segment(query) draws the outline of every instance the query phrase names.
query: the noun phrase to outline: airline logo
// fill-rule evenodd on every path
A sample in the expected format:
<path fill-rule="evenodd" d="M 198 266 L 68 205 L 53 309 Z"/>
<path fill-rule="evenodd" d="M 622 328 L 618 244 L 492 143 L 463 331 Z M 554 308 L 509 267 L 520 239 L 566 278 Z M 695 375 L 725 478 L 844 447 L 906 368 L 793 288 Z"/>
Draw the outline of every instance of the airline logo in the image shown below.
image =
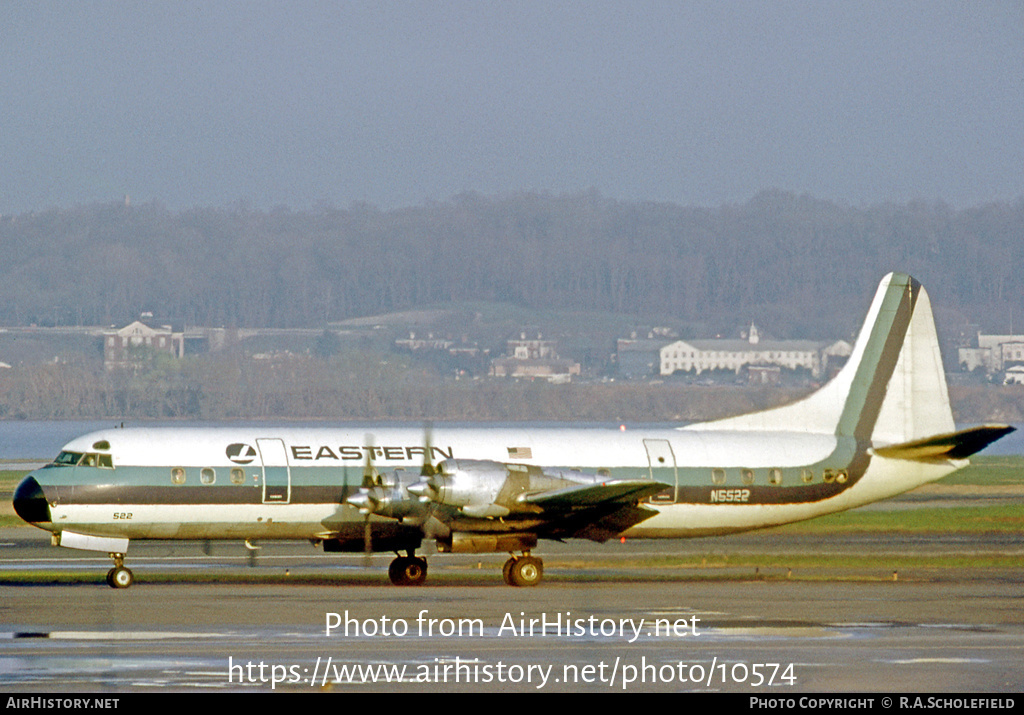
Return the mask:
<path fill-rule="evenodd" d="M 309 460 L 318 461 L 325 460 L 340 461 L 345 460 L 358 461 L 404 461 L 421 462 L 428 458 L 426 446 L 367 446 L 345 445 L 334 447 L 326 445 L 296 445 L 289 447 L 292 460 Z M 440 447 L 431 446 L 429 459 L 453 459 L 453 449 L 450 445 L 446 450 Z"/>
<path fill-rule="evenodd" d="M 254 461 L 257 455 L 256 451 L 252 446 L 242 443 L 235 443 L 230 445 L 226 449 L 226 456 L 234 463 L 242 465 L 247 465 Z"/>

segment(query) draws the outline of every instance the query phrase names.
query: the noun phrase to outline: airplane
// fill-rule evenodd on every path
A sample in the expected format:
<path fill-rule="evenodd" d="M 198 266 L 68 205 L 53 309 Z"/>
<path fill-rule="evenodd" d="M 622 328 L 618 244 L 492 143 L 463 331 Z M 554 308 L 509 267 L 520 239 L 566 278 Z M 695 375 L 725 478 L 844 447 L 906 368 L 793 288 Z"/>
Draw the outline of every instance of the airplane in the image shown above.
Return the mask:
<path fill-rule="evenodd" d="M 67 443 L 53 462 L 28 474 L 14 492 L 13 505 L 22 520 L 50 532 L 53 545 L 105 552 L 114 560 L 106 580 L 113 589 L 130 587 L 135 577 L 123 562 L 131 540 L 155 540 L 309 540 L 327 552 L 395 552 L 388 576 L 395 585 L 420 585 L 426 580 L 427 560 L 415 552 L 431 539 L 440 553 L 509 552 L 502 578 L 511 586 L 534 586 L 543 579 L 543 561 L 532 553 L 540 540 L 691 537 L 729 534 L 804 520 L 885 499 L 941 478 L 968 464 L 968 457 L 1013 430 L 1009 425 L 993 424 L 955 430 L 930 302 L 921 284 L 906 274 L 890 273 L 881 281 L 849 360 L 831 381 L 793 404 L 709 422 L 662 429 L 457 427 L 317 428 L 288 427 L 118 428 L 94 432 Z"/>

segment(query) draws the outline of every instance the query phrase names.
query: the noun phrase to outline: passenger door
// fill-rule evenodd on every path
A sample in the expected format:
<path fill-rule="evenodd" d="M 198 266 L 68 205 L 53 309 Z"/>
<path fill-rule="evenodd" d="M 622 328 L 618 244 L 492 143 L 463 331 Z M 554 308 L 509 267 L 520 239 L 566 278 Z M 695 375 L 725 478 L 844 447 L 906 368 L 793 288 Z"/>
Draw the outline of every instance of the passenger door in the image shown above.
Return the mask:
<path fill-rule="evenodd" d="M 287 454 L 283 440 L 274 438 L 256 439 L 263 469 L 263 503 L 290 503 L 290 470 L 287 458 Z"/>
<path fill-rule="evenodd" d="M 657 503 L 675 503 L 678 474 L 675 458 L 670 444 L 667 440 L 645 439 L 644 443 L 648 457 L 651 478 L 671 485 L 666 490 L 651 497 L 651 501 Z"/>

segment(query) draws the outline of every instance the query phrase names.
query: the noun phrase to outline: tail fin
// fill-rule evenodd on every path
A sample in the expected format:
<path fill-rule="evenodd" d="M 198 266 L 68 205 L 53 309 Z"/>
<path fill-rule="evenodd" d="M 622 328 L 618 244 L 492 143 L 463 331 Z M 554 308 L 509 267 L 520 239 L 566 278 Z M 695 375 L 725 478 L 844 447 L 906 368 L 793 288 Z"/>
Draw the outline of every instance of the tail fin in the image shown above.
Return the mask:
<path fill-rule="evenodd" d="M 881 281 L 849 360 L 836 377 L 822 388 L 796 403 L 756 413 L 690 426 L 685 429 L 783 431 L 834 434 L 882 444 L 895 444 L 953 432 L 954 426 L 930 301 L 921 284 L 906 274 L 891 273 Z"/>

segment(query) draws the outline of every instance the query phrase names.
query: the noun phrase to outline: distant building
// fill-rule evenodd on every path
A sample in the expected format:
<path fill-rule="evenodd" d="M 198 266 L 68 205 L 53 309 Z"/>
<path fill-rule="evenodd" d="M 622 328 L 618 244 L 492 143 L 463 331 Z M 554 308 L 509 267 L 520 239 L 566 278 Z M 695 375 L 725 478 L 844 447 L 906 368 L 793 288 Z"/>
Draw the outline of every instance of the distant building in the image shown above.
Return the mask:
<path fill-rule="evenodd" d="M 541 378 L 556 382 L 561 381 L 569 381 L 572 376 L 579 376 L 581 372 L 581 367 L 579 363 L 565 359 L 538 359 L 534 360 L 513 358 L 498 358 L 491 361 L 490 375 L 494 377 L 510 377 Z"/>
<path fill-rule="evenodd" d="M 781 367 L 777 365 L 747 365 L 748 376 L 747 380 L 749 385 L 777 385 L 781 383 Z"/>
<path fill-rule="evenodd" d="M 1018 365 L 1007 369 L 1005 373 L 1004 384 L 1008 385 L 1013 384 L 1024 384 L 1024 366 Z"/>
<path fill-rule="evenodd" d="M 396 347 L 410 351 L 437 350 L 449 350 L 454 344 L 452 340 L 444 338 L 435 338 L 434 333 L 428 333 L 425 337 L 421 335 L 417 336 L 416 332 L 409 332 L 409 339 L 397 339 L 395 342 Z"/>
<path fill-rule="evenodd" d="M 535 338 L 527 338 L 525 333 L 521 333 L 519 339 L 510 339 L 506 341 L 506 356 L 491 360 L 489 373 L 493 377 L 510 377 L 541 378 L 553 382 L 569 382 L 572 376 L 581 375 L 580 363 L 558 357 L 555 341 L 543 339 L 540 334 Z"/>
<path fill-rule="evenodd" d="M 551 340 L 545 340 L 539 333 L 536 339 L 527 338 L 525 331 L 518 339 L 510 339 L 506 341 L 506 355 L 519 360 L 533 360 L 557 358 L 556 342 Z"/>
<path fill-rule="evenodd" d="M 442 356 L 449 361 L 449 367 L 460 374 L 464 374 L 468 371 L 475 373 L 482 371 L 486 365 L 482 362 L 477 362 L 486 356 L 487 351 L 480 348 L 478 343 L 470 340 L 469 335 L 463 334 L 458 342 L 450 337 L 436 337 L 433 333 L 419 334 L 410 331 L 408 339 L 402 338 L 395 341 L 396 350 L 405 351 L 428 358 L 436 358 Z"/>
<path fill-rule="evenodd" d="M 145 355 L 156 353 L 165 353 L 181 359 L 184 355 L 184 333 L 174 331 L 171 326 L 151 327 L 140 320 L 119 329 L 107 330 L 103 332 L 104 354 L 104 365 L 107 370 L 135 367 Z"/>
<path fill-rule="evenodd" d="M 646 339 L 630 338 L 617 340 L 616 347 L 616 353 L 617 371 L 619 376 L 626 379 L 641 379 L 660 374 L 661 356 L 661 350 L 673 341 L 662 339 Z"/>
<path fill-rule="evenodd" d="M 731 370 L 738 375 L 744 367 L 765 367 L 772 366 L 788 370 L 806 369 L 816 378 L 825 377 L 831 368 L 830 363 L 837 364 L 852 353 L 852 345 L 845 341 L 825 342 L 802 340 L 777 341 L 773 340 L 761 340 L 756 326 L 751 325 L 747 339 L 678 340 L 663 347 L 659 350 L 660 375 L 670 375 L 678 371 L 700 373 L 710 370 Z M 757 382 L 770 382 L 774 380 L 774 370 L 758 374 Z"/>
<path fill-rule="evenodd" d="M 979 332 L 976 339 L 971 341 L 970 345 L 958 348 L 958 360 L 961 370 L 969 372 L 980 368 L 987 374 L 991 374 L 1005 371 L 1014 366 L 1024 365 L 1024 335 L 985 335 Z"/>

